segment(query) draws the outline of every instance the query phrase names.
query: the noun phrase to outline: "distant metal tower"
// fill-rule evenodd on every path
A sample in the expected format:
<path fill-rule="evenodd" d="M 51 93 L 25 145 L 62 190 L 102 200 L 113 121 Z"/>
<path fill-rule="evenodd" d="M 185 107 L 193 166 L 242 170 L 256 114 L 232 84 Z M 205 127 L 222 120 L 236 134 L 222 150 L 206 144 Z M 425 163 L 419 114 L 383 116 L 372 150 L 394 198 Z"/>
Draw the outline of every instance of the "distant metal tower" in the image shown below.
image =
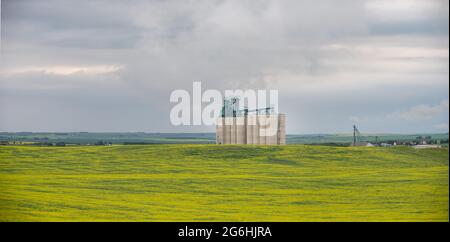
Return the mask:
<path fill-rule="evenodd" d="M 356 126 L 357 125 L 353 125 L 353 146 L 356 146 L 359 141 L 360 133 Z"/>

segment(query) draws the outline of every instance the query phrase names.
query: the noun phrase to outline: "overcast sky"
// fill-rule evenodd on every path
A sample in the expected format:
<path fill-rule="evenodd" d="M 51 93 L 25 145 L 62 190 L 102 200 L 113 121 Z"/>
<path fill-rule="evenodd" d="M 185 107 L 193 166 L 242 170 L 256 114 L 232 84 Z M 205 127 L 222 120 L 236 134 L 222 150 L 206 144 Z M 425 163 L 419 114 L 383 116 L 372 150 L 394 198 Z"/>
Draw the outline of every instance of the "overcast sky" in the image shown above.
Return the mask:
<path fill-rule="evenodd" d="M 287 114 L 287 132 L 291 134 L 350 132 L 355 123 L 363 133 L 404 133 L 449 132 L 449 4 L 447 0 L 317 0 L 205 1 L 120 1 L 2 0 L 1 13 L 2 41 L 0 75 L 0 131 L 13 131 L 180 132 L 215 131 L 214 127 L 199 126 L 189 127 L 173 127 L 170 121 L 170 109 L 175 105 L 169 102 L 170 93 L 177 88 L 192 91 L 192 82 L 201 81 L 204 89 L 279 89 L 279 110 Z"/>

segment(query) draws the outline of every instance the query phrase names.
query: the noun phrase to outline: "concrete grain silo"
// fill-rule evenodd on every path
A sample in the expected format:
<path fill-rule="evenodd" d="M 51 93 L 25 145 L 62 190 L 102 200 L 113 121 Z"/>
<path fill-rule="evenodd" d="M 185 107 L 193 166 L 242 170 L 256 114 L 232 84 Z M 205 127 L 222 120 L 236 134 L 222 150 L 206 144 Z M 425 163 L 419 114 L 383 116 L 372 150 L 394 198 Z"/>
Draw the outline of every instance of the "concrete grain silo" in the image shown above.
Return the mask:
<path fill-rule="evenodd" d="M 285 134 L 285 123 L 286 121 L 285 114 L 278 113 L 274 113 L 272 108 L 266 108 L 250 110 L 249 109 L 237 110 L 236 98 L 229 100 L 224 100 L 224 105 L 222 109 L 222 115 L 217 119 L 216 128 L 216 144 L 250 144 L 273 145 L 281 145 L 286 143 Z"/>

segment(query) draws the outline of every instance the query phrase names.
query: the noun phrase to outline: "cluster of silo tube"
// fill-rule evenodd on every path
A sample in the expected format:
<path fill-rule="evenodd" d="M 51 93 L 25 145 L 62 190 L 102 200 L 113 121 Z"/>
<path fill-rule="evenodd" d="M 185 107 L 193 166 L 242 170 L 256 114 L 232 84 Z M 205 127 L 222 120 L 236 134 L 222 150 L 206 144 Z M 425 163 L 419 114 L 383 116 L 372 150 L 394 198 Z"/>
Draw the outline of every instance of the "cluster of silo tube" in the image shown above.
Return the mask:
<path fill-rule="evenodd" d="M 285 114 L 271 114 L 269 115 L 261 114 L 252 115 L 237 117 L 221 117 L 217 119 L 216 134 L 216 144 L 250 144 L 273 145 L 280 145 L 286 143 L 285 134 Z"/>
<path fill-rule="evenodd" d="M 247 109 L 243 110 L 246 112 L 236 111 L 235 106 L 235 102 L 229 102 L 228 100 L 223 102 L 224 104 L 222 115 L 216 120 L 216 144 L 249 144 L 272 145 L 281 145 L 286 143 L 285 134 L 285 114 L 268 112 L 271 108 L 260 109 L 266 111 L 265 113 L 261 113 L 257 110 L 256 114 L 249 114 Z M 229 107 L 233 105 L 232 109 Z"/>

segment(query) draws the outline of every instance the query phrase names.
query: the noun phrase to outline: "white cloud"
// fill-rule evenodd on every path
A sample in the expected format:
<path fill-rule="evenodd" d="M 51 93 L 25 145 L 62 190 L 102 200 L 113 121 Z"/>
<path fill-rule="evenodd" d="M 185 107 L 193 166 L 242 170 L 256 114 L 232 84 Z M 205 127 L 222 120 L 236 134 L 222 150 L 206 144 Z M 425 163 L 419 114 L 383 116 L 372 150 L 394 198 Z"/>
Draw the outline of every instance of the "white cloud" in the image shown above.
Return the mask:
<path fill-rule="evenodd" d="M 399 112 L 395 112 L 388 115 L 389 118 L 398 119 L 396 118 L 401 119 L 409 121 L 416 121 L 429 120 L 434 118 L 437 116 L 445 114 L 448 116 L 449 110 L 449 100 L 447 99 L 448 100 L 443 100 L 440 104 L 432 106 L 432 105 L 423 104 L 412 107 L 406 110 L 401 111 Z"/>
<path fill-rule="evenodd" d="M 360 118 L 357 116 L 351 116 L 350 115 L 349 120 L 355 123 L 359 123 L 360 122 Z"/>
<path fill-rule="evenodd" d="M 0 74 L 5 75 L 24 74 L 32 72 L 36 72 L 40 73 L 58 75 L 68 75 L 81 74 L 94 75 L 105 74 L 115 72 L 123 69 L 124 67 L 120 65 L 98 65 L 80 66 L 58 65 L 51 66 L 29 66 L 13 68 L 1 71 Z"/>
<path fill-rule="evenodd" d="M 435 128 L 441 131 L 448 132 L 449 130 L 449 124 L 447 123 L 443 123 L 435 125 Z"/>
<path fill-rule="evenodd" d="M 366 6 L 369 11 L 381 19 L 385 21 L 391 21 L 396 20 L 398 21 L 415 19 L 419 18 L 432 17 L 429 13 L 438 13 L 447 8 L 448 10 L 448 1 L 444 0 L 374 0 L 370 1 L 366 1 Z"/>

